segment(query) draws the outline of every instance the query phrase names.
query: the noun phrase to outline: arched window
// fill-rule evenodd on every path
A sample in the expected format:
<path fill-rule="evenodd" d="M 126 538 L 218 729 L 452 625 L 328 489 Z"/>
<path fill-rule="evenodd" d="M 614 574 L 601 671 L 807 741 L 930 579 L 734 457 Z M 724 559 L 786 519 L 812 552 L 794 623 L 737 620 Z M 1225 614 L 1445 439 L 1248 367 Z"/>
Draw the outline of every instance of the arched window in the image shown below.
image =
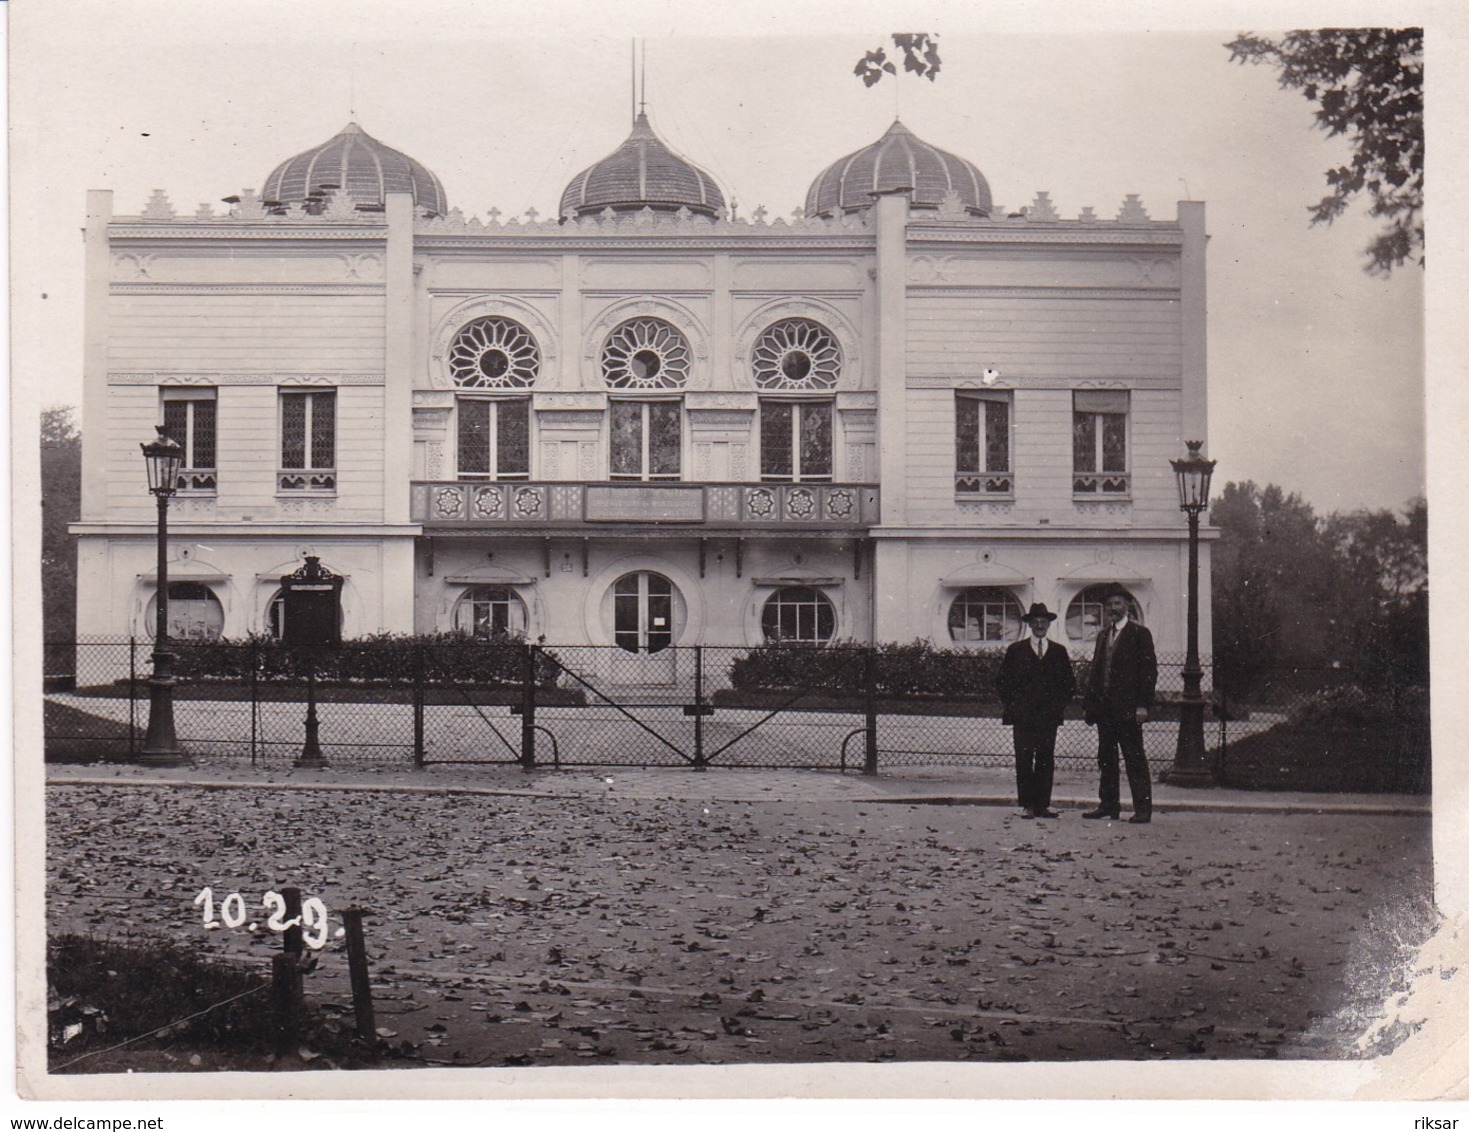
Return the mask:
<path fill-rule="evenodd" d="M 683 389 L 688 383 L 691 353 L 684 336 L 671 324 L 661 319 L 644 317 L 626 321 L 612 331 L 605 342 L 602 354 L 603 375 L 608 387 L 616 389 L 647 390 Z"/>
<path fill-rule="evenodd" d="M 948 623 L 951 640 L 960 643 L 1002 643 L 1019 639 L 1022 631 L 1022 610 L 1014 595 L 1008 590 L 997 587 L 971 587 L 963 590 L 956 596 L 949 608 Z"/>
<path fill-rule="evenodd" d="M 456 386 L 473 389 L 529 388 L 534 382 L 540 365 L 540 353 L 530 332 L 517 322 L 503 317 L 489 316 L 471 321 L 459 331 L 449 348 L 448 363 L 451 376 Z"/>
<path fill-rule="evenodd" d="M 511 587 L 481 585 L 467 588 L 457 604 L 455 612 L 455 626 L 458 631 L 476 637 L 487 637 L 509 635 L 524 635 L 527 624 L 525 606 L 518 594 Z"/>
<path fill-rule="evenodd" d="M 218 639 L 222 634 L 224 619 L 222 604 L 212 590 L 205 584 L 196 582 L 170 582 L 168 586 L 168 602 L 167 617 L 169 638 L 181 640 Z M 150 639 L 156 634 L 157 601 L 156 594 L 148 603 L 145 619 L 146 631 Z"/>
<path fill-rule="evenodd" d="M 761 334 L 752 352 L 752 370 L 757 387 L 763 390 L 800 391 L 835 389 L 841 370 L 840 347 L 831 332 L 818 323 L 807 319 L 793 318 L 774 323 Z"/>
<path fill-rule="evenodd" d="M 812 587 L 793 586 L 776 590 L 766 602 L 762 615 L 762 627 L 765 639 L 770 642 L 790 641 L 812 643 L 825 643 L 834 637 L 836 616 L 834 606 L 824 593 Z"/>
<path fill-rule="evenodd" d="M 1072 640 L 1089 643 L 1094 641 L 1101 626 L 1106 625 L 1105 598 L 1114 587 L 1111 583 L 1089 586 L 1074 597 L 1068 606 L 1065 620 L 1067 637 Z M 1128 617 L 1142 624 L 1141 608 L 1134 596 L 1124 588 L 1123 592 L 1128 601 Z"/>

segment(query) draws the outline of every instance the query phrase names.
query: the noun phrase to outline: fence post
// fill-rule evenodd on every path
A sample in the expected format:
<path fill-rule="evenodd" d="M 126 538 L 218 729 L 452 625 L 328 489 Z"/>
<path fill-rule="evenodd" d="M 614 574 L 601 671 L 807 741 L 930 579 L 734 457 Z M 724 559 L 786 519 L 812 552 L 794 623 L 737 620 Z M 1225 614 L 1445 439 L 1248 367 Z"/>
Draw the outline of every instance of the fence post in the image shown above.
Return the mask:
<path fill-rule="evenodd" d="M 272 960 L 273 992 L 280 1028 L 278 1053 L 287 1054 L 299 1044 L 303 1000 L 302 957 L 304 942 L 301 924 L 302 904 L 300 888 L 283 887 L 281 892 L 285 905 L 286 922 L 290 925 L 284 933 L 282 950 Z"/>
<path fill-rule="evenodd" d="M 878 760 L 875 659 L 873 646 L 869 644 L 865 649 L 864 670 L 865 755 L 864 775 L 876 775 L 878 771 Z"/>
<path fill-rule="evenodd" d="M 137 730 L 136 713 L 137 700 L 136 645 L 136 637 L 130 637 L 129 644 L 129 659 L 130 663 L 129 686 L 129 715 L 128 746 L 129 762 L 133 761 L 136 756 L 136 734 Z"/>
<path fill-rule="evenodd" d="M 522 709 L 521 760 L 522 770 L 533 771 L 536 765 L 535 744 L 535 698 L 536 674 L 539 645 L 527 644 L 525 652 L 522 685 Z"/>
<path fill-rule="evenodd" d="M 349 963 L 349 971 L 357 1035 L 365 1041 L 374 1041 L 376 1034 L 369 973 L 363 930 L 363 910 L 353 906 L 344 911 L 345 937 Z"/>
<path fill-rule="evenodd" d="M 708 763 L 703 750 L 703 717 L 704 713 L 703 692 L 703 666 L 702 645 L 695 645 L 695 678 L 694 753 L 693 768 L 697 771 L 706 771 Z"/>
<path fill-rule="evenodd" d="M 258 642 L 252 641 L 250 647 L 250 706 L 251 726 L 250 749 L 251 765 L 253 769 L 257 764 L 258 728 L 259 711 L 258 680 L 260 662 Z"/>
<path fill-rule="evenodd" d="M 425 766 L 425 738 L 424 725 L 425 693 L 425 646 L 421 641 L 415 648 L 412 704 L 413 714 L 413 759 L 415 769 L 423 770 Z"/>

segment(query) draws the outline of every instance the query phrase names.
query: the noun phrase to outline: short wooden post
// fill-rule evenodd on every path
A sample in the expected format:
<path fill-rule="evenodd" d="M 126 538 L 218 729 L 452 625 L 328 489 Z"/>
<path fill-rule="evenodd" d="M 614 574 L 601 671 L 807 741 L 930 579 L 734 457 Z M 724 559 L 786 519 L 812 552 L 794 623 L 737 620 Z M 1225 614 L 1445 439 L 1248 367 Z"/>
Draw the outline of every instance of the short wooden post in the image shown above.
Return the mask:
<path fill-rule="evenodd" d="M 301 925 L 302 909 L 301 892 L 299 888 L 286 887 L 281 890 L 288 927 L 283 934 L 283 950 L 273 957 L 272 966 L 273 996 L 277 1014 L 279 1030 L 278 1053 L 287 1055 L 299 1045 L 303 1005 L 303 970 L 301 960 L 304 947 L 304 937 Z"/>
<path fill-rule="evenodd" d="M 302 925 L 302 902 L 301 889 L 294 887 L 283 887 L 281 893 L 285 906 L 285 921 L 288 926 L 283 934 L 283 950 L 293 956 L 294 960 L 299 960 L 304 950 L 304 937 Z"/>
<path fill-rule="evenodd" d="M 363 931 L 363 910 L 353 907 L 344 911 L 348 959 L 357 1035 L 365 1041 L 373 1041 L 376 1036 L 375 1020 L 371 995 L 370 978 Z"/>

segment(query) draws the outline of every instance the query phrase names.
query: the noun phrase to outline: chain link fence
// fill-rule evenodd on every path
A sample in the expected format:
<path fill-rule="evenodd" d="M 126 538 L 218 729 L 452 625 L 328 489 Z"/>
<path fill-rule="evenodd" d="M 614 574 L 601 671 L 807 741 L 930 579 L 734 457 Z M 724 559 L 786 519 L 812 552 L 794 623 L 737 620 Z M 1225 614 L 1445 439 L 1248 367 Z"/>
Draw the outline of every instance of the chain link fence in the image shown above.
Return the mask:
<path fill-rule="evenodd" d="M 934 650 L 921 644 L 869 646 L 676 646 L 638 652 L 615 646 L 550 646 L 447 635 L 439 638 L 372 638 L 328 650 L 288 649 L 272 640 L 176 642 L 174 713 L 179 742 L 192 756 L 278 764 L 301 755 L 308 702 L 314 695 L 322 756 L 341 765 L 519 764 L 526 767 L 637 766 L 825 768 L 868 771 L 909 766 L 1010 766 L 1013 742 L 994 689 L 1000 654 Z M 1294 669 L 1252 674 L 1250 696 L 1233 698 L 1204 661 L 1205 743 L 1219 782 L 1248 787 L 1425 791 L 1429 785 L 1426 688 L 1403 687 L 1369 695 L 1349 671 Z M 68 642 L 47 646 L 74 659 L 74 678 L 48 681 L 45 726 L 47 758 L 95 761 L 136 759 L 147 726 L 151 643 L 133 640 Z M 1176 751 L 1184 656 L 1160 654 L 1157 704 L 1143 730 L 1146 754 L 1156 772 L 1171 765 Z M 1097 732 L 1082 722 L 1080 691 L 1056 737 L 1058 768 L 1094 768 Z M 1072 650 L 1079 690 L 1085 687 L 1089 658 Z"/>

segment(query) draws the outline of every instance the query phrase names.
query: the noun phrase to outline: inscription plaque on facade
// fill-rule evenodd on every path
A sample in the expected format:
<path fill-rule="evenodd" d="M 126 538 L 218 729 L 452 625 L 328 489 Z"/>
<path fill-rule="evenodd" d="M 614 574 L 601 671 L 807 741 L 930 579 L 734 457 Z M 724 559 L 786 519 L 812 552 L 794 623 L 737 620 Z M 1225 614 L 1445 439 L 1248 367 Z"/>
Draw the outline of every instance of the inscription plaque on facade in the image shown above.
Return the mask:
<path fill-rule="evenodd" d="M 704 490 L 700 487 L 682 487 L 645 485 L 633 486 L 608 486 L 588 485 L 585 494 L 585 519 L 589 522 L 643 521 L 652 522 L 704 522 Z"/>

